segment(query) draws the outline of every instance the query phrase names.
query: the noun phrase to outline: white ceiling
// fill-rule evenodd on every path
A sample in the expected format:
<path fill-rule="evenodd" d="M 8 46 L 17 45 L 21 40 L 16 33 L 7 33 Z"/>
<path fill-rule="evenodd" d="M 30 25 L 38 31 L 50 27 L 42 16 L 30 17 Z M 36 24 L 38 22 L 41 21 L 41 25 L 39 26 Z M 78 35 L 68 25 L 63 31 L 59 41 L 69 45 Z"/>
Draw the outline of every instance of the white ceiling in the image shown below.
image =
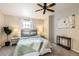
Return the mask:
<path fill-rule="evenodd" d="M 18 16 L 29 17 L 42 19 L 46 16 L 45 15 L 51 14 L 55 14 L 50 12 L 46 11 L 48 12 L 44 15 L 43 16 L 42 11 L 36 12 L 34 11 L 41 8 L 34 3 L 0 3 L 0 11 L 4 13 L 6 15 Z M 76 4 L 71 3 L 69 4 L 59 3 L 61 4 L 56 4 L 55 8 L 50 8 L 53 9 L 54 9 L 58 11 L 62 11 L 62 9 L 66 9 L 67 7 L 78 6 L 79 6 L 79 4 L 74 3 Z"/>
<path fill-rule="evenodd" d="M 6 15 L 18 16 L 29 17 L 36 18 L 43 19 L 43 18 L 45 15 L 44 16 L 42 12 L 44 11 L 35 12 L 35 10 L 42 9 L 34 3 L 0 3 L 0 11 L 1 11 Z M 48 15 L 50 12 L 47 12 Z"/>

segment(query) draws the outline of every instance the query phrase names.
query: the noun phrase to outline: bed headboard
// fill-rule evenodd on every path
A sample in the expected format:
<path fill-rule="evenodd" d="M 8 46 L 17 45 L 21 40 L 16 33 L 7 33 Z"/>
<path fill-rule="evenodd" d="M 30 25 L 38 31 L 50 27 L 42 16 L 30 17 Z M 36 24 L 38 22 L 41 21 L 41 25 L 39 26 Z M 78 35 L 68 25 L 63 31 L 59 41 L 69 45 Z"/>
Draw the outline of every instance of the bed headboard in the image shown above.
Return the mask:
<path fill-rule="evenodd" d="M 22 29 L 21 31 L 21 35 L 22 37 L 33 36 L 37 35 L 37 30 L 35 29 Z"/>

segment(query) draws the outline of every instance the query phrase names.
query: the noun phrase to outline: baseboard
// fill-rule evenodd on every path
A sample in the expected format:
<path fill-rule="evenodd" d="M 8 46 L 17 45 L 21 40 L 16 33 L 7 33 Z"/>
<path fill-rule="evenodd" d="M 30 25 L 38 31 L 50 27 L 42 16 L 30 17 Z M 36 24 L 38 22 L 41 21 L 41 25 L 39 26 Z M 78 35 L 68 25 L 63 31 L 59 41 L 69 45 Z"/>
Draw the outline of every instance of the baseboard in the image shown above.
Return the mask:
<path fill-rule="evenodd" d="M 70 49 L 73 51 L 77 53 L 79 53 L 79 51 L 77 51 L 73 49 Z"/>

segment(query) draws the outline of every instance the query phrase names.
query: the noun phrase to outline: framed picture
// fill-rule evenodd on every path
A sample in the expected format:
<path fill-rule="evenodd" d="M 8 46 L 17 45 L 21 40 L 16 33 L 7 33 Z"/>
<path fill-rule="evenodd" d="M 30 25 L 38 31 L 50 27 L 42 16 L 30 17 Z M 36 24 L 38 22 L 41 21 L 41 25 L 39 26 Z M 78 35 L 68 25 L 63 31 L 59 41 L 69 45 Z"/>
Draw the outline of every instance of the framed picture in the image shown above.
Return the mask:
<path fill-rule="evenodd" d="M 57 24 L 58 28 L 75 28 L 75 15 L 74 15 L 64 18 L 58 20 L 58 26 Z"/>

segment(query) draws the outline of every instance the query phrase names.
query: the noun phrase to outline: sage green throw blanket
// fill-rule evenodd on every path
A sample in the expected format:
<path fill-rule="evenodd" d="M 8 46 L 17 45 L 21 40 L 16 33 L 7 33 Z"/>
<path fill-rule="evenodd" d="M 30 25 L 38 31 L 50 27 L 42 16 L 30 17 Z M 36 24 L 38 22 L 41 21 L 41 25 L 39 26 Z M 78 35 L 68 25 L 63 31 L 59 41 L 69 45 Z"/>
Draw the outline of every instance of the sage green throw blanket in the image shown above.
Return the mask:
<path fill-rule="evenodd" d="M 43 43 L 43 39 L 42 38 L 38 36 L 33 36 L 35 37 L 25 38 L 21 38 L 18 43 L 14 52 L 14 56 L 21 56 L 25 54 L 27 54 L 33 52 L 39 52 Z"/>

